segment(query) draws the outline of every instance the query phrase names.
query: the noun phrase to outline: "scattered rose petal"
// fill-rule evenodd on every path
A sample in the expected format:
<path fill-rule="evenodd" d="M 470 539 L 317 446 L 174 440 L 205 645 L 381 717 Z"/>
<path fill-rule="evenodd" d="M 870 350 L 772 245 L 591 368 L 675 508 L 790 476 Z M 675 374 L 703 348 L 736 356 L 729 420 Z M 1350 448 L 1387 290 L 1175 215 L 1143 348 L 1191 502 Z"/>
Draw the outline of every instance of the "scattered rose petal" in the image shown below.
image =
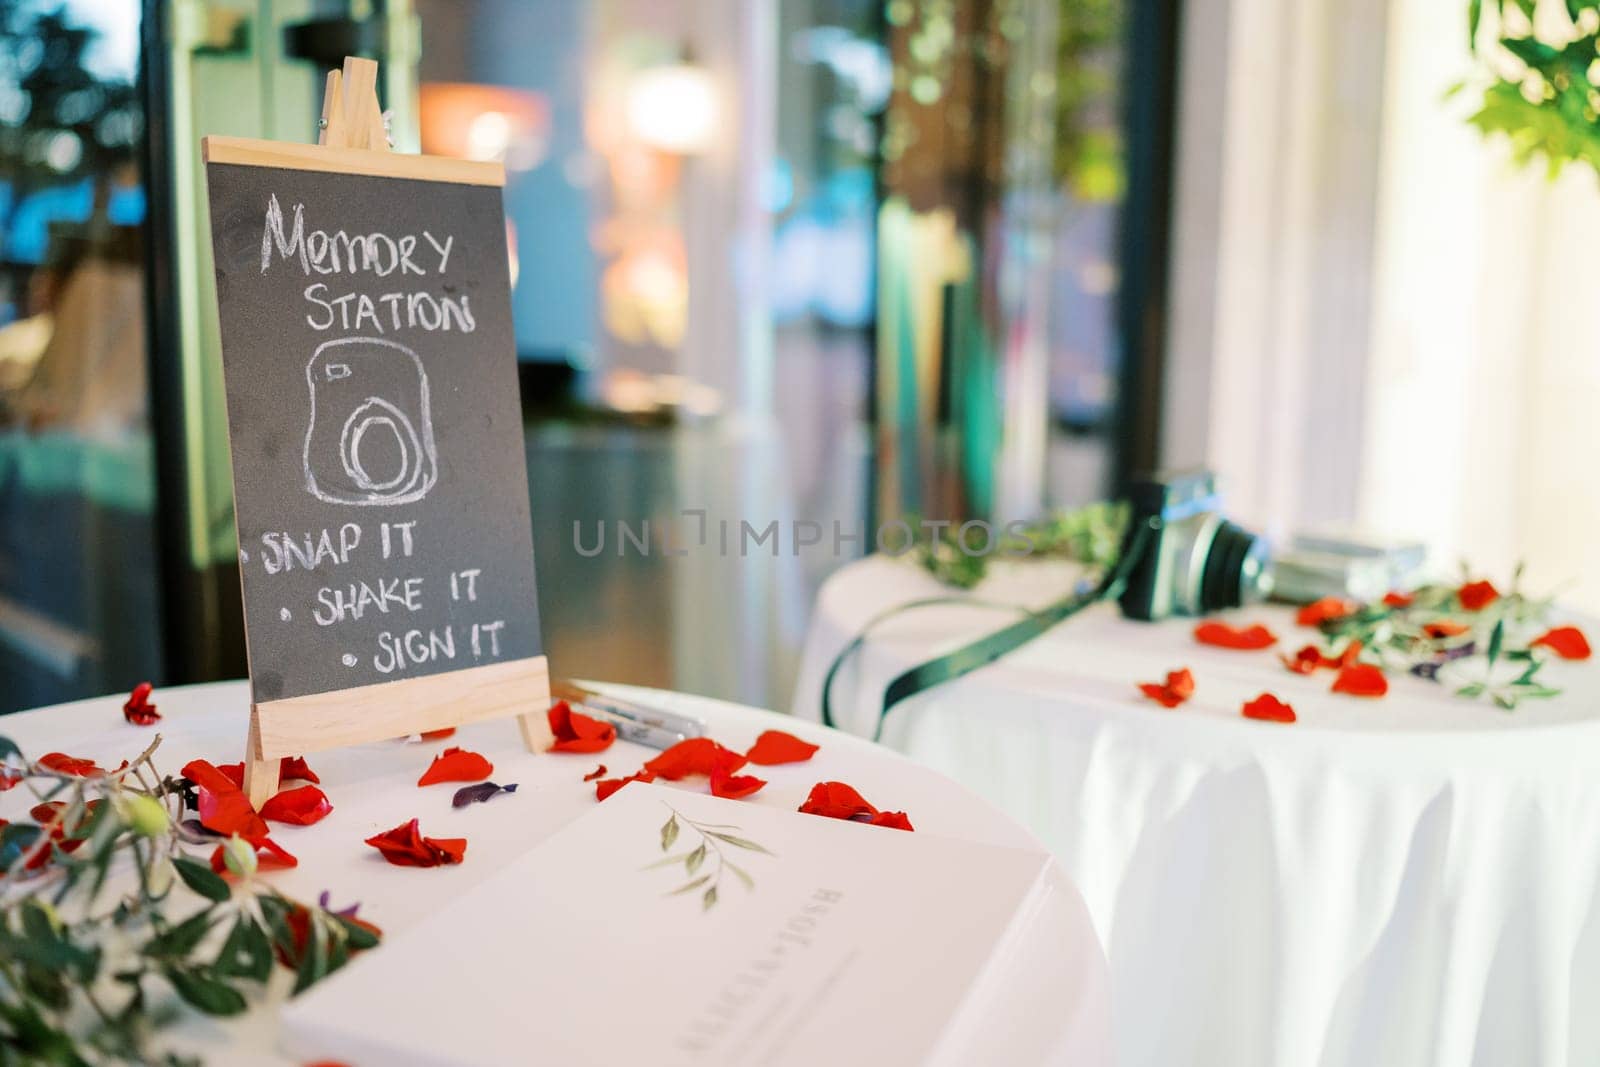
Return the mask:
<path fill-rule="evenodd" d="M 547 712 L 548 724 L 555 739 L 548 751 L 583 753 L 593 753 L 603 751 L 616 740 L 616 729 L 614 725 L 573 710 L 567 701 L 561 700 L 552 705 Z"/>
<path fill-rule="evenodd" d="M 420 736 L 422 741 L 429 742 L 447 739 L 456 733 L 456 727 L 447 727 L 442 729 L 423 732 Z"/>
<path fill-rule="evenodd" d="M 1317 600 L 1300 608 L 1297 614 L 1296 621 L 1299 626 L 1314 627 L 1319 626 L 1326 621 L 1345 617 L 1355 613 L 1358 608 L 1358 604 L 1333 596 L 1328 596 Z"/>
<path fill-rule="evenodd" d="M 153 685 L 149 682 L 141 682 L 132 691 L 129 698 L 123 705 L 123 713 L 127 722 L 141 726 L 153 725 L 161 719 L 156 706 L 149 699 L 153 691 Z"/>
<path fill-rule="evenodd" d="M 280 762 L 280 778 L 284 780 L 302 780 L 315 784 L 320 784 L 320 779 L 316 773 L 310 769 L 303 757 L 283 757 Z"/>
<path fill-rule="evenodd" d="M 1170 709 L 1179 706 L 1193 694 L 1195 686 L 1192 674 L 1187 667 L 1167 673 L 1165 683 L 1139 683 L 1138 687 L 1144 695 Z"/>
<path fill-rule="evenodd" d="M 596 801 L 603 801 L 627 784 L 635 781 L 648 783 L 655 781 L 656 775 L 648 770 L 642 770 L 632 775 L 621 778 L 600 780 L 596 782 Z"/>
<path fill-rule="evenodd" d="M 1469 611 L 1480 611 L 1499 599 L 1500 593 L 1493 584 L 1485 579 L 1464 584 L 1457 590 L 1457 597 L 1462 607 Z"/>
<path fill-rule="evenodd" d="M 747 762 L 746 756 L 728 749 L 710 738 L 698 737 L 678 742 L 644 764 L 646 770 L 668 780 L 678 780 L 694 774 L 709 775 L 718 768 L 730 776 Z"/>
<path fill-rule="evenodd" d="M 1240 629 L 1216 620 L 1200 622 L 1194 629 L 1194 637 L 1198 642 L 1219 647 L 1241 650 L 1259 650 L 1272 646 L 1279 638 L 1263 625 L 1255 624 Z"/>
<path fill-rule="evenodd" d="M 758 791 L 767 784 L 765 780 L 751 775 L 731 775 L 719 771 L 712 774 L 710 780 L 710 790 L 712 795 L 726 799 L 741 799 Z"/>
<path fill-rule="evenodd" d="M 817 815 L 907 831 L 914 830 L 905 812 L 883 812 L 868 802 L 853 787 L 841 782 L 822 782 L 815 785 L 805 801 L 798 810 L 802 813 Z"/>
<path fill-rule="evenodd" d="M 1319 649 L 1314 645 L 1308 644 L 1299 649 L 1293 656 L 1279 656 L 1283 663 L 1291 672 L 1308 676 L 1324 665 L 1324 657 Z"/>
<path fill-rule="evenodd" d="M 1383 597 L 1382 602 L 1384 606 L 1395 609 L 1403 609 L 1411 606 L 1415 598 L 1413 594 L 1399 591 L 1391 591 Z"/>
<path fill-rule="evenodd" d="M 607 768 L 605 764 L 598 764 L 594 770 L 582 778 L 584 782 L 593 781 L 604 777 L 608 772 Z"/>
<path fill-rule="evenodd" d="M 1439 640 L 1459 636 L 1466 633 L 1470 630 L 1469 626 L 1458 622 L 1447 620 L 1440 620 L 1425 624 L 1423 628 L 1428 637 L 1435 640 Z"/>
<path fill-rule="evenodd" d="M 1241 710 L 1244 717 L 1265 721 L 1288 723 L 1296 722 L 1296 717 L 1293 708 L 1269 693 L 1263 693 L 1254 700 L 1244 704 Z"/>
<path fill-rule="evenodd" d="M 878 813 L 878 809 L 865 800 L 853 787 L 841 782 L 824 782 L 815 784 L 805 801 L 798 810 L 802 813 L 812 814 L 839 819 L 851 819 L 863 815 L 870 816 Z"/>
<path fill-rule="evenodd" d="M 493 782 L 485 782 L 466 786 L 457 790 L 452 799 L 452 808 L 461 808 L 473 803 L 482 803 L 501 793 L 514 793 L 518 787 L 516 783 L 501 786 Z"/>
<path fill-rule="evenodd" d="M 1341 668 L 1332 686 L 1331 691 L 1359 697 L 1381 697 L 1388 692 L 1388 683 L 1381 669 L 1371 664 L 1351 663 Z"/>
<path fill-rule="evenodd" d="M 239 763 L 218 767 L 203 759 L 196 759 L 185 764 L 181 770 L 181 775 L 197 785 L 214 790 L 242 789 L 243 764 Z"/>
<path fill-rule="evenodd" d="M 428 867 L 458 864 L 462 861 L 468 842 L 463 838 L 439 839 L 424 837 L 421 833 L 418 819 L 414 818 L 388 831 L 365 839 L 365 843 L 379 851 L 387 862 L 397 866 Z"/>
<path fill-rule="evenodd" d="M 418 781 L 418 786 L 423 787 L 444 782 L 470 782 L 485 779 L 494 772 L 492 763 L 480 754 L 457 747 L 451 747 L 436 757 Z"/>
<path fill-rule="evenodd" d="M 207 829 L 226 836 L 238 835 L 252 842 L 259 842 L 269 834 L 268 828 L 249 802 L 239 785 L 227 774 L 207 761 L 197 759 L 185 764 L 181 773 L 197 786 L 197 809 L 202 825 Z"/>
<path fill-rule="evenodd" d="M 53 752 L 43 755 L 38 761 L 39 765 L 62 774 L 81 777 L 86 777 L 106 773 L 92 760 L 72 757 L 60 752 Z"/>
<path fill-rule="evenodd" d="M 259 813 L 263 819 L 303 826 L 312 825 L 331 813 L 333 808 L 325 793 L 318 786 L 308 785 L 281 791 L 264 803 Z"/>
<path fill-rule="evenodd" d="M 820 746 L 802 740 L 786 732 L 778 730 L 768 730 L 763 732 L 745 754 L 747 760 L 753 764 L 767 766 L 808 761 L 818 750 Z"/>
<path fill-rule="evenodd" d="M 1586 660 L 1592 655 L 1591 648 L 1583 632 L 1574 626 L 1563 626 L 1549 630 L 1532 641 L 1530 646 L 1548 648 L 1561 658 L 1571 660 Z"/>
<path fill-rule="evenodd" d="M 0 768 L 0 792 L 4 792 L 20 784 L 24 776 L 20 770 L 8 768 Z"/>

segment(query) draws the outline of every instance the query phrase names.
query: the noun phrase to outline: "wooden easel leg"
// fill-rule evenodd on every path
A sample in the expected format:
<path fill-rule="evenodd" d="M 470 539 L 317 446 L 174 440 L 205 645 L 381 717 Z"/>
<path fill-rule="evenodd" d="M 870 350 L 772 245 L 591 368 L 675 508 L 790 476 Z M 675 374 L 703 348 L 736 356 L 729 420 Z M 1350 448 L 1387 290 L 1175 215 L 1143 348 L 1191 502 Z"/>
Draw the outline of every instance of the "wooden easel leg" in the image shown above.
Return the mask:
<path fill-rule="evenodd" d="M 518 715 L 517 720 L 525 746 L 529 752 L 542 753 L 548 749 L 555 739 L 548 726 L 548 716 L 545 709 L 539 711 Z"/>
<path fill-rule="evenodd" d="M 281 762 L 277 759 L 265 760 L 260 758 L 260 734 L 256 712 L 253 707 L 244 768 L 243 788 L 252 806 L 258 811 L 279 790 Z"/>

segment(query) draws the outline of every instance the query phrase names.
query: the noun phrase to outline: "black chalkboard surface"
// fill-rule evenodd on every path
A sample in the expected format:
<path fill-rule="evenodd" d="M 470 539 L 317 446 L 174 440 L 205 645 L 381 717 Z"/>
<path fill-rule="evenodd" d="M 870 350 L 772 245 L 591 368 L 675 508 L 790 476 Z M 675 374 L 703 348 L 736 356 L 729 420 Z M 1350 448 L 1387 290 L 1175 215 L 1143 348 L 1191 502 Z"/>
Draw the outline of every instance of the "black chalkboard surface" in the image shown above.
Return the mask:
<path fill-rule="evenodd" d="M 510 308 L 507 239 L 499 186 L 217 162 L 207 166 L 251 680 L 257 704 L 541 655 L 525 460 Z"/>

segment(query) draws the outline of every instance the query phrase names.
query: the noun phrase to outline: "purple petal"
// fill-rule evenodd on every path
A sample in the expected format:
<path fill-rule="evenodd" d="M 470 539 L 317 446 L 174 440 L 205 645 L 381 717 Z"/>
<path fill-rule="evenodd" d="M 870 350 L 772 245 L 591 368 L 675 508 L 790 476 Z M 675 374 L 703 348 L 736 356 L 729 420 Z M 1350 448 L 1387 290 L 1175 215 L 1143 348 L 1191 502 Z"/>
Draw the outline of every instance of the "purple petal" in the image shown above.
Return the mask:
<path fill-rule="evenodd" d="M 501 792 L 512 793 L 518 788 L 515 783 L 502 786 L 492 782 L 483 782 L 459 788 L 455 793 L 452 802 L 452 807 L 461 808 L 473 803 L 484 803 Z"/>

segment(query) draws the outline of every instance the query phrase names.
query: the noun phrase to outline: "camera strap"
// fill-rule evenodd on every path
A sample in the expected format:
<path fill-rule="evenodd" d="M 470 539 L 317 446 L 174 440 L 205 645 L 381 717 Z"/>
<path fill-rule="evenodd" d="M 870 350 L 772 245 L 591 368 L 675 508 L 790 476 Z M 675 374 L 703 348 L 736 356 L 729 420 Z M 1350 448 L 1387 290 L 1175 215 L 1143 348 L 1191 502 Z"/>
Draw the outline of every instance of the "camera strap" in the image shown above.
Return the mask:
<path fill-rule="evenodd" d="M 835 658 L 824 677 L 821 698 L 821 714 L 824 725 L 836 727 L 831 702 L 831 686 L 842 664 L 864 643 L 869 633 L 883 622 L 906 611 L 941 604 L 958 604 L 1024 612 L 1024 617 L 995 632 L 901 673 L 887 686 L 872 738 L 879 741 L 890 710 L 906 699 L 996 661 L 1096 602 L 1120 597 L 1130 575 L 1163 524 L 1159 516 L 1154 516 L 1132 532 L 1125 550 L 1093 589 L 1068 596 L 1033 613 L 1016 606 L 958 596 L 925 598 L 895 606 L 873 617 Z"/>

